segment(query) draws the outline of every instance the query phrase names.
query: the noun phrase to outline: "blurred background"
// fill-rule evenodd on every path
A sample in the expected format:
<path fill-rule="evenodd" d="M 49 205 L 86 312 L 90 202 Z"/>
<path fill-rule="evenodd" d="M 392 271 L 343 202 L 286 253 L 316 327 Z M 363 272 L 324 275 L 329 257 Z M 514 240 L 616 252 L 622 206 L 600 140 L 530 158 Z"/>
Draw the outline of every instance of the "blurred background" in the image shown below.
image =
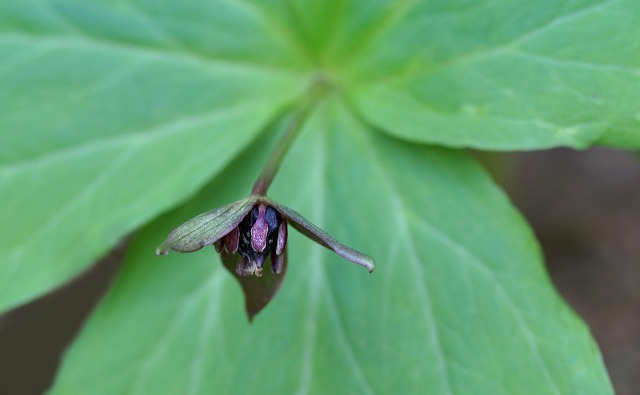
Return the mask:
<path fill-rule="evenodd" d="M 532 226 L 542 246 L 552 279 L 559 291 L 576 312 L 587 322 L 603 353 L 605 362 L 618 395 L 640 395 L 640 285 L 640 156 L 633 153 L 601 148 L 595 148 L 585 151 L 563 149 L 517 154 L 491 153 L 475 153 L 504 188 Z M 40 394 L 50 385 L 61 354 L 81 327 L 83 321 L 116 275 L 127 241 L 123 240 L 121 245 L 74 281 L 44 297 L 0 316 L 0 370 L 4 376 L 0 384 L 0 394 Z"/>
<path fill-rule="evenodd" d="M 528 219 L 541 243 L 552 279 L 560 293 L 589 326 L 601 349 L 611 378 L 618 395 L 635 395 L 640 393 L 640 154 L 599 148 L 582 152 L 563 149 L 514 155 L 509 158 L 512 173 L 506 175 L 504 184 L 513 201 Z"/>

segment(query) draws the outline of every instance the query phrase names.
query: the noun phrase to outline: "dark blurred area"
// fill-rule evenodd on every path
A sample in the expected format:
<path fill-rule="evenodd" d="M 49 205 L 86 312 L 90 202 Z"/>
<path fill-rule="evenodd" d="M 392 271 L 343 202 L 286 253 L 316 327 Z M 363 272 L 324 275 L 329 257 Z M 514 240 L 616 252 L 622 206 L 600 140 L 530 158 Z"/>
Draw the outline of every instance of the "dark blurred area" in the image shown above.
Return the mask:
<path fill-rule="evenodd" d="M 125 239 L 113 250 L 73 280 L 48 294 L 0 316 L 0 395 L 34 395 L 44 393 L 52 384 L 63 353 L 78 333 L 87 317 L 107 290 L 114 279 L 124 256 L 127 240 Z"/>
<path fill-rule="evenodd" d="M 479 158 L 503 185 L 515 204 L 529 220 L 542 245 L 553 281 L 569 304 L 586 320 L 602 350 L 606 364 L 618 395 L 640 394 L 640 249 L 640 156 L 627 152 L 598 148 L 582 152 L 564 149 L 518 154 L 478 153 Z M 86 317 L 113 280 L 122 259 L 124 247 L 121 245 L 72 282 L 44 297 L 16 309 L 0 317 L 0 395 L 40 394 L 50 385 L 61 354 L 77 333 Z"/>
<path fill-rule="evenodd" d="M 618 395 L 640 395 L 640 154 L 601 148 L 595 148 L 584 152 L 562 149 L 515 155 L 511 157 L 512 173 L 507 175 L 505 186 L 513 201 L 528 219 L 542 245 L 553 281 L 561 294 L 580 316 L 587 322 L 603 353 L 605 362 Z"/>

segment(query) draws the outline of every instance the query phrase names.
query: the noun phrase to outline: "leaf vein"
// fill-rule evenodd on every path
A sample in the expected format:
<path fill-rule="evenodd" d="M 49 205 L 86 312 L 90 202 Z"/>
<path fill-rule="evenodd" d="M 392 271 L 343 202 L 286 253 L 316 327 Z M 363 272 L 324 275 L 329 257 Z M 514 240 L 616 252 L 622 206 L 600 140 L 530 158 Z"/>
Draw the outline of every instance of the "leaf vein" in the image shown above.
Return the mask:
<path fill-rule="evenodd" d="M 504 287 L 503 283 L 497 280 L 494 272 L 489 268 L 488 264 L 475 255 L 471 250 L 441 230 L 436 228 L 428 222 L 420 219 L 417 224 L 443 242 L 448 245 L 462 257 L 467 257 L 463 261 L 475 263 L 474 264 L 483 271 L 489 280 L 494 283 L 499 296 L 503 299 L 508 306 L 526 339 L 528 345 L 534 356 L 536 356 L 546 379 L 552 387 L 554 393 L 560 394 L 561 392 L 553 378 L 548 367 L 543 358 L 540 350 L 533 334 L 529 329 L 520 311 L 516 306 Z"/>
<path fill-rule="evenodd" d="M 105 167 L 102 172 L 82 189 L 82 192 L 70 199 L 61 207 L 56 211 L 54 215 L 41 224 L 23 243 L 16 245 L 11 253 L 11 261 L 18 262 L 27 251 L 29 247 L 38 245 L 38 240 L 43 238 L 53 231 L 55 226 L 61 222 L 66 216 L 74 210 L 79 202 L 85 200 L 90 199 L 100 186 L 104 185 L 117 170 L 123 168 L 129 159 L 131 159 L 140 147 L 129 147 L 120 154 L 116 156 L 110 161 L 110 165 Z M 12 271 L 5 275 L 10 278 L 14 272 Z M 10 266 L 15 270 L 20 266 L 17 265 Z"/>
<path fill-rule="evenodd" d="M 302 356 L 302 365 L 300 381 L 296 394 L 304 394 L 308 393 L 310 383 L 312 379 L 313 362 L 312 359 L 315 348 L 314 346 L 317 334 L 317 326 L 320 288 L 319 279 L 321 275 L 321 259 L 323 252 L 323 248 L 319 244 L 313 243 L 311 250 L 311 258 L 309 261 L 311 274 L 308 277 L 310 282 L 309 287 L 309 303 L 307 324 L 305 330 L 305 346 Z M 316 162 L 310 168 L 319 173 L 318 179 L 324 174 L 326 167 L 326 147 L 324 142 L 315 147 L 318 153 Z M 318 220 L 325 217 L 324 208 L 327 203 L 320 201 L 322 195 L 317 196 L 314 215 L 311 218 Z M 300 196 L 304 199 L 308 199 L 302 192 Z M 304 187 L 299 190 L 304 193 Z"/>
<path fill-rule="evenodd" d="M 574 67 L 597 71 L 602 71 L 631 73 L 633 74 L 640 75 L 640 68 L 630 67 L 612 64 L 600 64 L 568 59 L 560 59 L 529 52 L 518 50 L 514 50 L 512 53 L 513 56 L 520 57 L 539 62 L 562 67 Z"/>
<path fill-rule="evenodd" d="M 374 394 L 371 384 L 360 367 L 354 350 L 349 340 L 344 321 L 338 310 L 336 301 L 333 294 L 331 287 L 327 285 L 326 288 L 327 300 L 333 316 L 333 321 L 337 330 L 338 339 L 343 346 L 341 349 L 344 351 L 347 361 L 352 368 L 358 381 L 362 384 L 362 389 L 368 394 Z M 322 280 L 325 280 L 324 275 Z"/>
<path fill-rule="evenodd" d="M 398 228 L 403 235 L 408 245 L 408 250 L 411 254 L 411 260 L 417 273 L 416 279 L 419 283 L 424 308 L 424 312 L 429 326 L 429 340 L 433 345 L 438 367 L 441 372 L 443 384 L 447 394 L 453 394 L 448 370 L 441 343 L 438 326 L 435 315 L 433 313 L 433 308 L 430 293 L 428 286 L 424 280 L 425 276 L 424 272 L 420 264 L 413 239 L 406 222 L 400 215 L 396 216 L 398 224 Z M 389 192 L 388 196 L 394 207 L 390 212 L 400 213 L 407 212 L 404 202 L 398 195 L 390 192 L 400 190 L 394 184 L 379 156 L 367 137 L 363 135 L 365 131 L 361 131 L 361 133 L 357 133 L 363 143 L 369 146 L 368 150 L 374 160 L 377 170 L 381 175 L 381 179 L 387 184 L 386 188 L 379 189 Z"/>
<path fill-rule="evenodd" d="M 199 393 L 198 390 L 202 376 L 202 366 L 214 323 L 214 318 L 218 317 L 220 308 L 220 296 L 222 292 L 221 287 L 222 283 L 222 275 L 216 275 L 213 280 L 209 282 L 210 286 L 211 295 L 209 295 L 209 301 L 205 316 L 200 330 L 195 349 L 195 354 L 191 366 L 191 372 L 189 380 L 189 385 L 187 390 L 187 394 L 194 395 Z M 222 272 L 222 269 L 216 272 Z"/>
<path fill-rule="evenodd" d="M 44 167 L 56 161 L 68 156 L 91 153 L 107 148 L 130 147 L 134 145 L 138 146 L 143 145 L 155 140 L 159 140 L 194 128 L 200 127 L 222 116 L 227 117 L 241 112 L 246 108 L 255 108 L 256 102 L 247 102 L 242 104 L 203 113 L 193 114 L 152 127 L 106 137 L 92 139 L 82 143 L 48 151 L 38 156 L 12 162 L 0 168 L 0 177 L 10 176 L 24 170 L 25 168 L 35 166 Z"/>
<path fill-rule="evenodd" d="M 155 61 L 159 58 L 164 58 L 174 61 L 182 62 L 198 66 L 208 70 L 212 67 L 233 69 L 237 70 L 239 67 L 271 73 L 291 75 L 299 75 L 297 70 L 277 67 L 262 63 L 219 56 L 206 56 L 197 52 L 159 46 L 145 45 L 130 41 L 111 41 L 89 35 L 71 36 L 60 34 L 41 34 L 8 32 L 0 32 L 0 40 L 10 44 L 22 41 L 25 46 L 33 46 L 34 41 L 42 47 L 50 49 L 58 49 L 64 47 L 97 50 L 104 50 L 129 53 L 134 56 L 145 58 Z"/>
<path fill-rule="evenodd" d="M 177 330 L 179 325 L 184 321 L 195 308 L 198 302 L 210 289 L 212 284 L 215 285 L 221 282 L 223 272 L 222 268 L 214 271 L 211 275 L 207 277 L 189 294 L 180 302 L 180 305 L 169 321 L 158 341 L 148 353 L 141 363 L 141 367 L 131 389 L 130 393 L 135 395 L 145 393 L 144 386 L 150 375 L 155 365 L 166 350 L 166 347 Z"/>

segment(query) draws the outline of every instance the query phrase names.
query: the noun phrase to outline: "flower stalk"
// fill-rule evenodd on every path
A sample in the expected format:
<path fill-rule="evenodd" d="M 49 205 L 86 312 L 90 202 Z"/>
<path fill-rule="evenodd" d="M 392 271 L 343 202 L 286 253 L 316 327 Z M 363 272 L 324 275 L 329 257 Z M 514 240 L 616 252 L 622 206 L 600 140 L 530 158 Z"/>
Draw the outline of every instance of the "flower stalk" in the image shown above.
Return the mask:
<path fill-rule="evenodd" d="M 261 173 L 254 184 L 251 193 L 258 196 L 266 196 L 267 191 L 280 167 L 283 160 L 295 139 L 309 113 L 316 103 L 324 94 L 327 88 L 327 79 L 321 76 L 314 80 L 312 84 L 306 99 L 294 112 L 287 123 L 283 134 L 270 155 Z"/>

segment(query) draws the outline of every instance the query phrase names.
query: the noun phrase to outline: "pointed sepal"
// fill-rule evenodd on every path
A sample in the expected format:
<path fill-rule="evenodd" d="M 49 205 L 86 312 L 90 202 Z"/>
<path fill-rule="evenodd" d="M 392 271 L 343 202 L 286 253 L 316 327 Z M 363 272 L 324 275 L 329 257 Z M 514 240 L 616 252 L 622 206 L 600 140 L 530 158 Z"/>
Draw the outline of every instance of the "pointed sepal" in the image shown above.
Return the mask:
<path fill-rule="evenodd" d="M 296 211 L 272 201 L 268 201 L 268 204 L 274 207 L 294 228 L 307 237 L 327 248 L 333 251 L 340 256 L 347 260 L 364 267 L 371 273 L 375 268 L 375 262 L 370 256 L 355 250 L 339 242 L 326 232 L 313 224 Z"/>
<path fill-rule="evenodd" d="M 246 215 L 248 214 L 259 199 L 257 196 L 251 195 L 246 198 L 199 215 L 182 224 L 169 233 L 165 241 L 156 250 L 157 255 L 166 255 L 170 249 L 179 252 L 190 252 L 198 250 L 207 245 L 214 244 L 224 236 L 236 228 Z"/>

